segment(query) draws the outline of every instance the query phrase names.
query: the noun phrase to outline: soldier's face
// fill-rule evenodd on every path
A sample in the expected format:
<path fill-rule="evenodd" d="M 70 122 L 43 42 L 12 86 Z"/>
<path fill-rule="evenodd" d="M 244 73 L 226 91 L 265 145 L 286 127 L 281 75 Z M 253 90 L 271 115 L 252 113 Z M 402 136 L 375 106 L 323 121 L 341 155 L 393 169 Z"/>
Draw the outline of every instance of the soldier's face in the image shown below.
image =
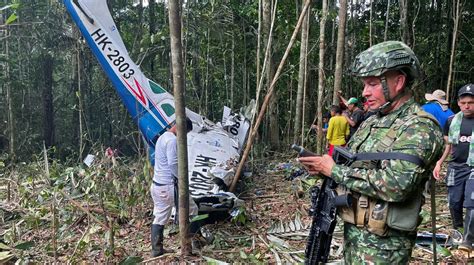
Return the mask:
<path fill-rule="evenodd" d="M 386 103 L 386 100 L 383 91 L 382 83 L 379 77 L 367 77 L 362 79 L 364 87 L 363 94 L 362 94 L 367 100 L 367 104 L 369 109 L 372 110 L 376 110 L 381 106 Z"/>
<path fill-rule="evenodd" d="M 463 112 L 464 116 L 469 117 L 474 117 L 474 97 L 469 95 L 467 96 L 462 96 L 462 97 L 458 99 L 458 106 L 459 106 L 461 111 Z"/>
<path fill-rule="evenodd" d="M 363 77 L 362 80 L 364 86 L 363 95 L 367 100 L 367 105 L 370 110 L 376 110 L 387 102 L 384 95 L 382 83 L 380 77 Z M 397 72 L 391 72 L 385 75 L 388 88 L 389 88 L 389 93 L 392 98 L 397 94 L 404 88 L 405 76 Z"/>

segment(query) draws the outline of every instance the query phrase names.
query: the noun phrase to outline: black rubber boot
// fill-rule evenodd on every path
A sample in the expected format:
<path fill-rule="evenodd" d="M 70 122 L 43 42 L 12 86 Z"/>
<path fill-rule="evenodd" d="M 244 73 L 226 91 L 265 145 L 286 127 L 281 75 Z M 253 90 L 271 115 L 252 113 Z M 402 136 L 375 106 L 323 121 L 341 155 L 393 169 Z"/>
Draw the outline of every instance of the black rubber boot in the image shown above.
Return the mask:
<path fill-rule="evenodd" d="M 189 228 L 190 234 L 193 235 L 200 233 L 200 229 L 202 221 L 203 220 L 199 220 L 197 221 L 191 222 Z"/>
<path fill-rule="evenodd" d="M 462 228 L 463 226 L 463 209 L 457 209 L 450 207 L 450 211 L 452 219 L 453 228 L 455 229 Z"/>
<path fill-rule="evenodd" d="M 203 223 L 203 220 L 201 220 L 197 221 L 191 222 L 189 228 L 192 246 L 192 250 L 196 251 L 200 251 L 203 246 L 207 243 L 206 241 L 201 234 L 200 229 Z"/>
<path fill-rule="evenodd" d="M 164 254 L 163 241 L 164 237 L 163 235 L 164 229 L 164 225 L 152 224 L 151 227 L 151 239 L 152 251 L 151 255 L 152 257 L 156 257 L 160 256 Z"/>
<path fill-rule="evenodd" d="M 459 248 L 460 249 L 471 252 L 472 248 L 472 244 L 474 243 L 474 209 L 466 209 L 466 213 L 464 227 L 464 232 L 463 241 Z"/>

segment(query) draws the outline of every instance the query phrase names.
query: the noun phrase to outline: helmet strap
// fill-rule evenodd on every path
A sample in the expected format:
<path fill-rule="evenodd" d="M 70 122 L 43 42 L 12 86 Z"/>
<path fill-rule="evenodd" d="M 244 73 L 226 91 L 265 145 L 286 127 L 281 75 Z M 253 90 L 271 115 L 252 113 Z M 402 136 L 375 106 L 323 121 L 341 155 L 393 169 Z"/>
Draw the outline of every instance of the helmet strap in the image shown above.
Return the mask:
<path fill-rule="evenodd" d="M 405 95 L 406 94 L 405 90 L 404 90 L 395 96 L 396 97 L 391 98 L 389 93 L 389 89 L 385 76 L 381 75 L 380 78 L 382 86 L 383 92 L 386 102 L 386 103 L 379 107 L 377 111 L 377 112 L 379 115 L 383 115 L 387 113 L 388 110 L 391 106 L 393 102 L 399 99 Z"/>

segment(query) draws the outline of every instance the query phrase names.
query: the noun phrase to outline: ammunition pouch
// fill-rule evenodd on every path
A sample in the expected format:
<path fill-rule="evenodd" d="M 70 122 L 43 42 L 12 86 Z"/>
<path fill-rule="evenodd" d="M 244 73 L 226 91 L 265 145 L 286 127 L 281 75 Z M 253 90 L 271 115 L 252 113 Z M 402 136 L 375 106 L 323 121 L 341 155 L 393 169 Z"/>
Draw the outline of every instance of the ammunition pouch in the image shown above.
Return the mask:
<path fill-rule="evenodd" d="M 364 195 L 356 194 L 351 194 L 353 203 L 352 202 L 352 207 L 339 207 L 338 210 L 339 215 L 344 221 L 355 225 L 359 228 L 366 228 L 370 232 L 381 236 L 385 236 L 388 230 L 387 225 L 387 212 L 388 208 L 386 202 L 378 203 L 375 201 Z M 339 186 L 337 190 L 338 194 L 341 194 L 338 192 L 345 192 L 344 189 Z"/>
<path fill-rule="evenodd" d="M 343 186 L 342 185 L 338 185 L 336 189 L 336 193 L 339 195 L 344 195 L 351 196 L 352 198 L 352 204 L 348 207 L 339 207 L 338 209 L 338 213 L 341 218 L 342 219 L 346 222 L 348 222 L 352 224 L 356 224 L 356 212 L 358 200 Z"/>
<path fill-rule="evenodd" d="M 353 192 L 349 192 L 346 188 L 339 185 L 336 191 L 338 195 L 347 194 L 352 197 L 352 207 L 338 207 L 338 215 L 346 222 L 353 224 L 360 228 L 365 228 L 370 232 L 380 236 L 386 236 L 391 228 L 402 231 L 415 231 L 420 222 L 419 213 L 424 202 L 424 198 L 422 192 L 414 191 L 404 202 L 388 202 L 372 198 Z M 422 158 L 417 156 L 399 152 L 389 152 L 403 127 L 407 122 L 411 122 L 415 119 L 428 119 L 438 124 L 435 118 L 426 112 L 420 111 L 396 120 L 384 137 L 378 143 L 375 147 L 376 152 L 370 153 L 359 153 L 351 155 L 350 163 L 343 164 L 354 168 L 378 169 L 382 160 L 401 160 L 410 162 L 425 167 L 425 162 Z"/>
<path fill-rule="evenodd" d="M 352 197 L 352 207 L 338 207 L 338 215 L 346 222 L 353 224 L 360 228 L 365 228 L 372 233 L 381 236 L 385 236 L 388 234 L 389 228 L 404 231 L 415 231 L 420 222 L 419 214 L 423 201 L 422 194 L 416 195 L 416 198 L 410 199 L 403 202 L 388 202 L 371 198 L 364 195 L 345 193 Z M 339 186 L 337 190 L 338 194 L 344 194 L 344 189 Z"/>
<path fill-rule="evenodd" d="M 370 200 L 369 207 L 368 219 L 367 224 L 367 230 L 370 232 L 380 236 L 386 236 L 388 231 L 387 218 L 389 207 L 388 208 L 389 203 L 384 201 L 378 201 Z"/>
<path fill-rule="evenodd" d="M 387 236 L 389 228 L 404 231 L 414 231 L 417 227 L 419 223 L 419 214 L 423 201 L 423 196 L 421 192 L 414 192 L 414 196 L 402 202 L 388 202 L 372 198 L 349 190 L 344 185 L 338 185 L 336 189 L 337 196 L 345 195 L 351 197 L 352 204 L 346 206 L 338 207 L 338 214 L 344 221 L 355 225 L 360 228 L 365 228 L 372 233 L 381 236 Z M 353 155 L 352 162 L 361 161 L 377 161 L 389 159 L 396 159 L 408 161 L 423 166 L 423 160 L 419 157 L 403 153 L 387 152 L 380 153 L 361 153 Z"/>

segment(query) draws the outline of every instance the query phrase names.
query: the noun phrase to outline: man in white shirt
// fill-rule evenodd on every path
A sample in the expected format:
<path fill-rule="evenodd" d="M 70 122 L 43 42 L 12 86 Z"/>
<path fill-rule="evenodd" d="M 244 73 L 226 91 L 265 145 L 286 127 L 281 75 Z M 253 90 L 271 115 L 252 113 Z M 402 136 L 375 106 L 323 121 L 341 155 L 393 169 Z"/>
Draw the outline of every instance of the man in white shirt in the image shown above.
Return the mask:
<path fill-rule="evenodd" d="M 170 251 L 164 249 L 163 245 L 164 233 L 164 226 L 170 218 L 172 208 L 174 207 L 177 200 L 177 190 L 178 166 L 177 150 L 176 131 L 176 124 L 166 132 L 161 135 L 158 139 L 155 146 L 155 160 L 153 182 L 151 186 L 151 193 L 154 204 L 153 214 L 154 218 L 151 228 L 152 257 L 156 257 Z M 189 196 L 190 200 L 189 206 L 190 216 L 194 216 L 198 214 L 198 208 L 193 199 Z M 192 130 L 192 123 L 190 119 L 186 118 L 187 133 Z M 190 232 L 195 234 L 199 228 L 191 223 Z"/>

